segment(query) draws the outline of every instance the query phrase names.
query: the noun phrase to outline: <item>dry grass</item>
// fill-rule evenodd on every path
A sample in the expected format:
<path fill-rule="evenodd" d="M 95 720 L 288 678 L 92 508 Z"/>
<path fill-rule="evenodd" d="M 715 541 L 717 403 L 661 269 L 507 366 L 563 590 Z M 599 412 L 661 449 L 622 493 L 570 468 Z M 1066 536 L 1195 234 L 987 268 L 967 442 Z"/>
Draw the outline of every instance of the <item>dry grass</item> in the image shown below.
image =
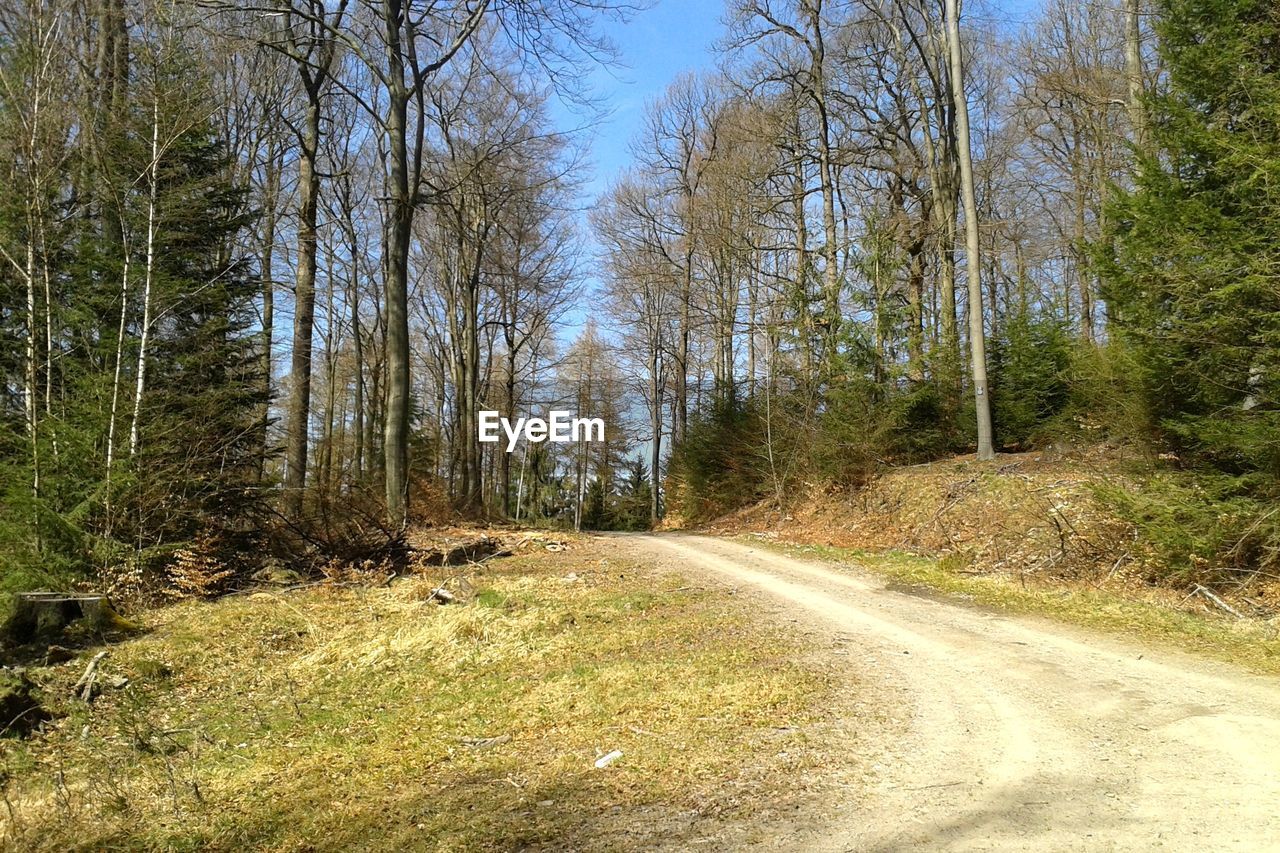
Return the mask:
<path fill-rule="evenodd" d="M 944 593 L 958 599 L 1010 612 L 1036 615 L 1226 661 L 1262 674 L 1280 675 L 1280 619 L 1234 619 L 1220 614 L 1187 612 L 1185 597 L 1160 588 L 1115 588 L 1059 578 L 959 572 L 940 561 L 901 552 L 876 552 L 819 545 L 785 544 L 749 536 L 751 544 L 763 544 L 791 555 L 851 566 L 883 576 L 905 586 Z"/>
<path fill-rule="evenodd" d="M 844 490 L 814 488 L 785 508 L 763 503 L 715 522 L 712 532 L 773 531 L 784 541 L 880 551 L 889 549 L 946 558 L 950 564 L 977 571 L 1011 574 L 1049 574 L 1061 577 L 1103 573 L 1124 562 L 1133 543 L 1132 528 L 1103 506 L 1094 493 L 1096 484 L 1116 480 L 1123 467 L 1112 451 L 1098 450 L 1066 456 L 1039 453 L 1005 454 L 992 463 L 976 463 L 971 456 L 889 470 L 860 489 Z"/>
<path fill-rule="evenodd" d="M 1237 619 L 1192 589 L 1153 585 L 1148 552 L 1131 525 L 1118 517 L 1096 494 L 1099 484 L 1125 484 L 1130 461 L 1116 449 L 1096 448 L 1067 454 L 1044 452 L 1000 455 L 994 462 L 978 463 L 970 456 L 891 470 L 854 492 L 816 489 L 784 508 L 763 503 L 717 521 L 708 531 L 733 535 L 753 533 L 752 540 L 839 562 L 851 562 L 905 584 L 927 588 L 1010 611 L 1039 614 L 1229 660 L 1259 672 L 1280 673 L 1280 616 L 1257 602 L 1280 601 L 1280 583 L 1253 582 L 1246 590 L 1218 591 L 1243 614 L 1260 614 L 1260 618 Z"/>
<path fill-rule="evenodd" d="M 467 604 L 442 607 L 426 600 L 431 580 L 405 580 L 387 589 L 313 589 L 180 604 L 149 614 L 151 633 L 113 648 L 106 669 L 131 677 L 130 687 L 103 695 L 90 708 L 73 701 L 58 726 L 29 743 L 4 742 L 5 840 L 18 849 L 506 849 L 532 846 L 630 848 L 672 844 L 707 832 L 709 816 L 747 817 L 763 802 L 779 807 L 797 795 L 799 774 L 822 759 L 815 735 L 833 687 L 818 666 L 803 662 L 805 650 L 773 628 L 749 623 L 730 598 L 696 590 L 576 543 L 568 554 L 532 554 L 490 563 L 469 579 L 476 592 Z M 48 692 L 65 692 L 83 661 L 53 670 Z M 617 748 L 625 756 L 604 771 L 592 766 L 597 756 Z M 793 726 L 784 751 L 776 748 L 777 729 Z"/>

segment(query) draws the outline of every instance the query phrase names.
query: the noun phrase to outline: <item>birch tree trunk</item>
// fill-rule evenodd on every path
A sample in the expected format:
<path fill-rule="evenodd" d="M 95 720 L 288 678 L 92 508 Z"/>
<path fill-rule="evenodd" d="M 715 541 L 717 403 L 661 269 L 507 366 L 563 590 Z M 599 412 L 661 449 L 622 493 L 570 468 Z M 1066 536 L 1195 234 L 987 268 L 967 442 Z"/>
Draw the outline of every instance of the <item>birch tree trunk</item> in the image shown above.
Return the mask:
<path fill-rule="evenodd" d="M 35 248 L 28 234 L 25 274 L 27 285 L 26 303 L 27 335 L 25 357 L 25 369 L 26 384 L 24 398 L 27 430 L 32 453 L 32 496 L 38 500 L 41 493 L 41 472 L 39 446 L 39 422 L 36 327 Z M 37 537 L 39 528 L 37 523 Z"/>
<path fill-rule="evenodd" d="M 142 298 L 142 318 L 136 374 L 135 392 L 130 432 L 130 458 L 136 457 L 139 445 L 141 409 L 146 385 L 147 361 L 152 319 L 152 309 L 155 274 L 155 244 L 157 221 L 158 172 L 160 157 L 159 126 L 159 95 L 153 94 L 153 117 L 148 198 L 144 278 Z"/>
<path fill-rule="evenodd" d="M 105 480 L 107 521 L 109 527 L 111 518 L 111 490 L 112 476 L 115 460 L 115 445 L 121 389 L 125 336 L 127 325 L 129 298 L 130 251 L 127 240 L 123 244 L 123 263 L 120 296 L 121 301 L 113 375 L 112 395 L 108 427 Z"/>

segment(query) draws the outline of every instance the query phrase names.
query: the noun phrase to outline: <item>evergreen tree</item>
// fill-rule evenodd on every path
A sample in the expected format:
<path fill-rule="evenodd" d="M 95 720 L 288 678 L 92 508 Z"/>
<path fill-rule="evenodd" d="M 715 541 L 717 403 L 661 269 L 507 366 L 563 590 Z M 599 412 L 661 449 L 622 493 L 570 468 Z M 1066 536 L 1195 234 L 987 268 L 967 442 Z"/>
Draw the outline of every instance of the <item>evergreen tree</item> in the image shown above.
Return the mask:
<path fill-rule="evenodd" d="M 225 143 L 214 133 L 212 101 L 202 76 L 178 44 L 138 42 L 138 55 L 148 58 L 111 120 L 112 134 L 87 129 L 29 186 L 41 190 L 11 194 L 0 201 L 0 245 L 9 256 L 30 245 L 38 282 L 29 287 L 26 271 L 7 263 L 0 273 L 0 379 L 0 563 L 6 587 L 60 584 L 55 574 L 128 564 L 157 567 L 176 547 L 198 540 L 228 556 L 261 553 L 247 546 L 263 527 L 259 519 L 264 391 L 253 308 L 258 286 L 248 262 L 235 250 L 249 221 L 245 192 L 234 182 Z M 0 142 L 8 149 L 21 143 L 22 93 L 10 86 L 0 104 Z M 15 80 L 31 58 L 0 43 L 0 72 Z M 41 165 L 14 158 L 13 181 Z M 54 105 L 74 117 L 71 98 Z"/>
<path fill-rule="evenodd" d="M 633 457 L 625 463 L 623 476 L 620 483 L 619 492 L 613 519 L 616 529 L 635 531 L 650 529 L 649 511 L 651 499 L 651 487 L 647 463 L 642 457 Z"/>
<path fill-rule="evenodd" d="M 252 311 L 258 283 L 247 262 L 228 253 L 234 235 L 247 225 L 244 192 L 227 181 L 227 163 L 222 144 L 201 127 L 185 134 L 171 150 L 160 176 L 164 204 L 159 230 L 166 250 L 159 258 L 157 306 L 152 367 L 144 399 L 139 451 L 134 461 L 138 523 L 137 537 L 158 544 L 209 537 L 232 553 L 240 553 L 244 537 L 256 528 L 262 505 L 257 498 L 262 425 L 258 415 L 264 400 Z"/>
<path fill-rule="evenodd" d="M 582 520 L 582 528 L 589 530 L 607 530 L 613 528 L 613 519 L 608 503 L 605 483 L 599 479 L 593 479 L 588 483 L 583 503 Z"/>
<path fill-rule="evenodd" d="M 992 341 L 991 356 L 992 379 L 991 396 L 997 445 L 1001 447 L 1024 447 L 1034 443 L 1038 430 L 1065 409 L 1070 395 L 1069 375 L 1072 355 L 1067 325 L 1050 316 L 1038 317 L 1019 310 L 1006 320 L 998 337 Z"/>
<path fill-rule="evenodd" d="M 1257 471 L 1280 476 L 1280 232 L 1280 7 L 1271 0 L 1160 0 L 1157 30 L 1168 87 L 1150 100 L 1149 148 L 1141 153 L 1136 187 L 1113 204 L 1102 266 L 1114 329 L 1122 342 L 1135 348 L 1153 426 L 1182 452 L 1233 473 Z"/>

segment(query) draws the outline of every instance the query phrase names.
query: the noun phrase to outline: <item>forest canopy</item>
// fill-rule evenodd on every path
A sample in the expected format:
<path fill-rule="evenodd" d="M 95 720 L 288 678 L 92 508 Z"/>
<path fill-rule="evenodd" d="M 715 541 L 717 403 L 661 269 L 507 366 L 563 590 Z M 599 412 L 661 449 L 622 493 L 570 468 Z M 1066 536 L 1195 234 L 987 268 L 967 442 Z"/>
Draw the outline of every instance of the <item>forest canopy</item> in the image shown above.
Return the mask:
<path fill-rule="evenodd" d="M 645 106 L 626 169 L 589 199 L 591 129 L 607 112 L 586 85 L 590 69 L 619 59 L 606 34 L 639 9 L 607 0 L 159 2 L 155 0 L 0 0 L 0 147 L 7 188 L 0 202 L 0 564 L 6 590 L 91 578 L 116 591 L 164 585 L 179 552 L 226 579 L 255 571 L 268 556 L 357 559 L 382 555 L 413 521 L 457 516 L 585 528 L 646 529 L 669 515 L 698 522 L 762 499 L 785 502 L 814 481 L 855 488 L 886 466 L 1054 446 L 1125 445 L 1147 461 L 1142 489 L 1113 499 L 1174 566 L 1230 574 L 1273 566 L 1280 535 L 1272 510 L 1280 475 L 1280 265 L 1280 9 L 1265 0 L 1048 0 L 1025 22 L 1010 21 L 999 6 L 896 0 L 726 0 L 714 66 L 684 72 Z M 606 442 L 559 445 L 525 442 L 513 452 L 476 440 L 480 410 L 516 419 L 557 408 L 608 422 Z"/>

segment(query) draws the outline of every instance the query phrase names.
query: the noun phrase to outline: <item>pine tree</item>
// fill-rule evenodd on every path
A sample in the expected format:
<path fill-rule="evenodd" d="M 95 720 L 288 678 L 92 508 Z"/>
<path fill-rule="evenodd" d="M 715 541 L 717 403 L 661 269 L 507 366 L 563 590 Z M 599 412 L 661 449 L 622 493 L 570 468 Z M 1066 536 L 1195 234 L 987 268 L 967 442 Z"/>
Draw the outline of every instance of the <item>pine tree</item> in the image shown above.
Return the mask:
<path fill-rule="evenodd" d="M 624 475 L 621 480 L 617 502 L 613 515 L 614 526 L 618 529 L 635 531 L 650 529 L 649 510 L 651 495 L 651 488 L 647 464 L 641 456 L 628 459 L 624 466 Z"/>
<path fill-rule="evenodd" d="M 111 118 L 112 134 L 84 132 L 44 175 L 43 194 L 17 193 L 0 199 L 0 246 L 10 255 L 16 247 L 34 245 L 35 288 L 9 263 L 0 274 L 0 377 L 7 392 L 0 397 L 0 568 L 9 587 L 62 583 L 49 575 L 159 559 L 194 540 L 250 557 L 262 549 L 244 547 L 258 535 L 264 392 L 253 309 L 258 287 L 248 264 L 235 249 L 249 220 L 244 190 L 234 184 L 225 145 L 213 132 L 211 101 L 199 71 L 181 49 L 139 41 L 138 54 L 150 58 Z M 14 97 L 0 99 L 0 148 L 20 143 L 14 116 L 25 106 Z M 16 50 L 0 50 L 0 72 L 13 79 L 30 60 Z M 77 107 L 69 100 L 58 104 L 70 116 Z"/>
<path fill-rule="evenodd" d="M 1168 88 L 1149 100 L 1148 149 L 1142 152 L 1136 187 L 1113 204 L 1102 267 L 1111 314 L 1118 337 L 1136 350 L 1153 426 L 1182 452 L 1234 473 L 1261 471 L 1280 476 L 1280 233 L 1280 8 L 1271 0 L 1161 0 L 1157 29 Z"/>
<path fill-rule="evenodd" d="M 166 251 L 160 256 L 152 371 L 144 399 L 139 454 L 134 464 L 141 529 L 137 532 L 157 544 L 209 539 L 232 550 L 255 526 L 262 504 L 258 497 L 259 456 L 262 446 L 260 411 L 264 400 L 252 311 L 258 284 L 245 260 L 229 254 L 232 237 L 248 224 L 243 190 L 228 183 L 226 157 L 222 144 L 201 127 L 186 133 L 172 149 L 160 174 L 163 205 L 159 228 Z"/>

